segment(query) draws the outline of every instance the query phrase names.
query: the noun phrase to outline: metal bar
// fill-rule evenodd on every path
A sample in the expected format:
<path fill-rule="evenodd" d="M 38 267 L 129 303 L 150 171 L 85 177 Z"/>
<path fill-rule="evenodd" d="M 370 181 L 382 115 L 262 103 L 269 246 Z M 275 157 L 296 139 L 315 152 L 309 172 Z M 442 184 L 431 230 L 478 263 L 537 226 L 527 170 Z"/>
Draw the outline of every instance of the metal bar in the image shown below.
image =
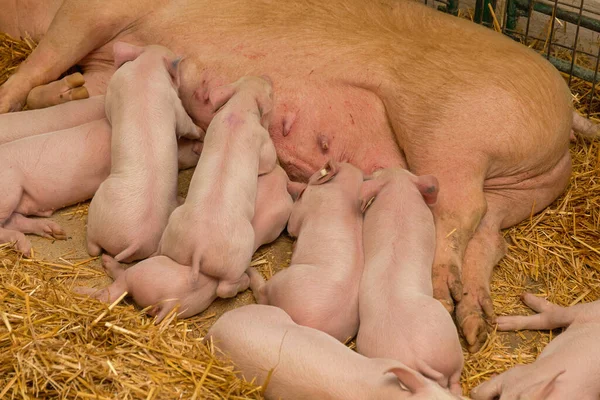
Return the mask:
<path fill-rule="evenodd" d="M 556 18 L 555 14 L 558 9 L 558 6 L 557 1 L 559 0 L 554 0 L 554 4 L 553 11 L 551 18 L 551 23 L 550 34 L 548 39 L 547 58 L 549 61 L 550 57 L 553 39 L 554 31 L 554 29 Z"/>
<path fill-rule="evenodd" d="M 569 74 L 568 85 L 570 86 L 572 78 L 572 74 L 574 66 L 576 55 L 577 46 L 578 42 L 581 20 L 583 9 L 584 0 L 581 0 L 578 19 L 578 22 L 575 35 L 574 44 L 572 52 L 571 68 Z"/>
<path fill-rule="evenodd" d="M 484 24 L 488 26 L 492 25 L 493 19 L 491 13 L 490 13 L 488 4 L 490 4 L 495 11 L 496 5 L 496 0 L 477 0 L 475 5 L 474 18 L 474 22 L 481 24 Z"/>
<path fill-rule="evenodd" d="M 506 22 L 507 8 L 507 2 L 510 0 L 505 0 L 500 2 L 502 6 L 501 10 L 496 14 L 498 19 L 498 23 L 500 24 L 501 32 L 505 31 Z"/>
<path fill-rule="evenodd" d="M 590 82 L 594 82 L 595 78 L 597 72 L 594 71 L 587 68 L 581 67 L 576 65 L 571 68 L 571 62 L 556 58 L 551 56 L 549 60 L 557 69 L 565 73 Z M 596 70 L 598 67 L 596 65 Z"/>
<path fill-rule="evenodd" d="M 503 33 L 506 33 L 506 30 L 515 30 L 517 25 L 518 20 L 517 9 L 515 4 L 513 0 L 507 0 L 507 4 L 505 22 L 504 24 Z"/>
<path fill-rule="evenodd" d="M 572 66 L 572 62 L 567 61 L 550 56 L 549 60 L 558 70 L 575 77 L 585 80 L 592 83 L 595 79 L 596 74 L 593 70 L 575 65 Z M 580 53 L 597 59 L 597 61 L 600 60 L 600 56 L 583 51 L 577 51 Z M 524 34 L 517 32 L 509 32 L 509 36 L 513 37 L 513 40 L 515 35 L 524 36 Z M 566 49 L 571 50 L 571 48 L 567 46 L 556 43 L 555 42 L 554 46 L 558 46 Z M 532 37 L 533 39 L 542 41 L 542 39 L 536 37 Z M 596 65 L 596 70 L 598 67 L 598 62 Z"/>
<path fill-rule="evenodd" d="M 531 18 L 533 13 L 533 9 L 535 4 L 534 2 L 528 2 L 527 5 L 526 9 L 528 14 L 527 16 L 527 20 L 525 38 L 525 45 L 528 45 L 529 30 L 530 26 Z M 515 5 L 518 9 L 519 3 L 515 0 Z"/>
<path fill-rule="evenodd" d="M 450 14 L 455 15 L 455 16 L 458 15 L 459 0 L 448 0 L 447 12 Z"/>
<path fill-rule="evenodd" d="M 513 0 L 517 8 L 524 10 L 528 10 L 533 3 L 533 9 L 538 12 L 548 15 L 554 15 L 553 6 L 529 0 Z M 556 10 L 555 17 L 570 23 L 577 24 L 579 14 L 558 8 Z M 581 16 L 581 21 L 580 25 L 583 27 L 600 33 L 600 21 L 585 16 Z"/>
<path fill-rule="evenodd" d="M 516 40 L 513 36 L 518 36 L 523 37 L 526 35 L 517 31 L 511 31 L 507 29 L 506 31 L 506 35 L 512 37 Z M 599 55 L 597 54 L 593 54 L 583 50 L 577 50 L 578 53 L 586 55 L 590 57 L 595 58 Z M 553 46 L 557 46 L 563 48 L 567 50 L 573 50 L 573 48 L 559 43 L 554 43 Z M 531 39 L 540 41 L 544 42 L 542 41 L 546 40 L 535 36 L 530 36 Z"/>
<path fill-rule="evenodd" d="M 599 54 L 596 60 L 598 60 L 596 62 L 592 83 L 592 89 L 589 96 L 590 96 L 590 100 L 588 104 L 588 109 L 587 116 L 589 119 L 590 113 L 591 115 L 592 103 L 594 98 L 595 88 L 597 81 L 597 77 L 598 69 L 600 62 L 600 54 Z"/>
<path fill-rule="evenodd" d="M 571 5 L 573 4 L 566 3 L 562 1 L 558 1 L 558 4 L 563 6 L 576 9 L 578 7 Z M 600 12 L 587 8 L 585 8 L 584 6 L 583 11 L 586 12 L 600 16 Z"/>
<path fill-rule="evenodd" d="M 483 15 L 483 11 L 485 3 L 485 0 L 476 0 L 475 4 L 474 17 L 473 21 L 480 24 L 482 23 Z"/>

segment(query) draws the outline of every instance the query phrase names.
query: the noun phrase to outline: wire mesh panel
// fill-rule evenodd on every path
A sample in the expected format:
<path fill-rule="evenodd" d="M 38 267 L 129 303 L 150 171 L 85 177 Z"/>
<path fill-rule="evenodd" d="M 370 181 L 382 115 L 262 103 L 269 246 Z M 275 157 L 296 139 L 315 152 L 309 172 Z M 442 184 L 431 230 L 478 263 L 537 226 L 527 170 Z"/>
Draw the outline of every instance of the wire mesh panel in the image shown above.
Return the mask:
<path fill-rule="evenodd" d="M 579 110 L 586 112 L 588 116 L 600 118 L 600 75 L 598 69 L 600 62 L 599 52 L 600 46 L 600 1 L 596 0 L 464 0 L 446 0 L 442 1 L 424 0 L 426 4 L 436 7 L 442 11 L 466 18 L 501 32 L 539 52 L 563 73 L 574 94 Z"/>

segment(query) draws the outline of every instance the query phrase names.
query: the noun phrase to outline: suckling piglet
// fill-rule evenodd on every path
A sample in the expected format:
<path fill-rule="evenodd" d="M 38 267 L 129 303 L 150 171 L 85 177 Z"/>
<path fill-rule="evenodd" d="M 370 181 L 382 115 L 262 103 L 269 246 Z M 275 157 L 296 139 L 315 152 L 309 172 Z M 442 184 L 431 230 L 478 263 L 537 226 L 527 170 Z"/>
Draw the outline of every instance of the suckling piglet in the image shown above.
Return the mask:
<path fill-rule="evenodd" d="M 461 393 L 460 377 L 463 366 L 463 356 L 456 328 L 449 313 L 432 295 L 432 266 L 435 249 L 435 227 L 432 213 L 427 204 L 436 203 L 438 188 L 437 179 L 431 175 L 417 176 L 401 168 L 390 168 L 376 171 L 372 178 L 363 184 L 360 195 L 364 212 L 363 240 L 364 244 L 365 262 L 359 293 L 360 326 L 356 340 L 357 350 L 366 357 L 378 357 L 394 359 L 402 362 L 457 394 Z"/>
<path fill-rule="evenodd" d="M 362 224 L 363 217 L 360 209 L 359 192 L 364 178 L 360 169 L 348 163 L 330 161 L 312 176 L 307 185 L 300 183 L 290 183 L 290 190 L 296 198 L 288 224 L 288 232 L 296 238 L 290 267 L 277 273 L 266 283 L 255 269 L 250 270 L 251 286 L 258 303 L 273 305 L 284 309 L 296 323 L 321 330 L 342 341 L 352 338 L 358 329 L 358 287 L 363 267 Z"/>
<path fill-rule="evenodd" d="M 206 336 L 227 358 L 233 361 L 240 375 L 249 380 L 256 378 L 256 383 L 265 386 L 265 399 L 306 400 L 310 399 L 329 400 L 390 400 L 401 399 L 424 400 L 450 400 L 459 398 L 397 360 L 364 357 L 324 332 L 296 324 L 281 308 L 264 305 L 247 305 L 225 313 L 210 329 Z"/>
<path fill-rule="evenodd" d="M 272 104 L 270 80 L 260 77 L 246 76 L 233 83 L 215 88 L 209 92 L 209 99 L 213 109 L 218 111 L 208 127 L 201 156 L 193 175 L 185 202 L 173 211 L 160 241 L 159 254 L 167 256 L 179 264 L 190 266 L 195 279 L 207 278 L 214 281 L 215 290 L 202 293 L 208 298 L 229 298 L 248 287 L 249 279 L 245 271 L 249 266 L 255 247 L 255 234 L 252 223 L 254 217 L 259 175 L 272 172 L 277 164 L 275 149 L 268 133 L 268 117 Z"/>
<path fill-rule="evenodd" d="M 107 117 L 112 126 L 111 157 L 111 168 L 109 177 L 101 184 L 89 207 L 87 231 L 87 247 L 90 255 L 99 255 L 102 249 L 119 261 L 129 262 L 147 257 L 155 253 L 170 214 L 177 205 L 177 137 L 182 136 L 192 139 L 201 139 L 202 132 L 192 121 L 185 111 L 178 96 L 179 75 L 178 68 L 179 58 L 167 48 L 155 45 L 140 47 L 118 41 L 113 48 L 117 70 L 109 82 L 105 98 Z"/>
<path fill-rule="evenodd" d="M 31 233 L 57 239 L 66 239 L 66 235 L 60 226 L 51 220 L 26 218 L 31 215 L 49 217 L 55 210 L 90 199 L 110 173 L 111 157 L 111 128 L 106 118 L 101 119 L 60 131 L 37 134 L 0 145 L 0 243 L 9 242 L 16 242 L 16 248 L 28 256 L 32 244 L 25 238 L 24 233 Z M 195 151 L 202 144 L 198 141 L 181 138 L 179 142 L 179 153 L 178 164 L 181 169 L 189 168 L 197 163 L 199 156 Z"/>
<path fill-rule="evenodd" d="M 165 256 L 157 256 L 146 259 L 127 269 L 123 268 L 116 260 L 103 254 L 102 263 L 106 271 L 114 280 L 113 284 L 99 291 L 91 288 L 76 288 L 78 292 L 91 295 L 105 302 L 111 303 L 127 291 L 138 305 L 145 308 L 150 306 L 148 313 L 156 317 L 156 322 L 159 322 L 178 305 L 178 316 L 182 318 L 192 316 L 205 310 L 216 299 L 217 280 L 192 270 L 189 266 L 180 264 Z M 286 226 L 293 202 L 287 191 L 288 176 L 279 165 L 272 172 L 259 176 L 256 206 L 252 225 L 254 232 L 254 250 L 263 245 L 276 239 Z M 246 286 L 239 289 L 245 290 Z"/>

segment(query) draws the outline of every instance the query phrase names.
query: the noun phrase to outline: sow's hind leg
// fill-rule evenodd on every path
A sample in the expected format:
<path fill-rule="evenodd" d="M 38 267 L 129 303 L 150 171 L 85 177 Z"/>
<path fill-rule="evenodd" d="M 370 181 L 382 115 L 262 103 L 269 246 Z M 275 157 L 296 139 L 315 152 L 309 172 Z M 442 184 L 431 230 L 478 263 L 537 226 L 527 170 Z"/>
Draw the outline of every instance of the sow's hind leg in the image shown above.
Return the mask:
<path fill-rule="evenodd" d="M 446 154 L 443 156 L 432 156 L 430 160 L 424 160 L 420 163 L 409 162 L 412 172 L 418 175 L 432 174 L 438 178 L 440 190 L 437 203 L 431 208 L 435 218 L 436 234 L 436 248 L 432 273 L 434 297 L 440 301 L 449 312 L 454 312 L 454 303 L 460 301 L 463 293 L 461 276 L 463 259 L 469 241 L 487 211 L 487 204 L 483 191 L 484 172 L 469 156 L 453 156 Z"/>
<path fill-rule="evenodd" d="M 500 225 L 503 213 L 492 200 L 488 200 L 488 211 L 468 244 L 463 262 L 462 280 L 463 284 L 463 291 L 462 298 L 456 309 L 456 321 L 467 343 L 467 347 L 470 352 L 475 352 L 479 350 L 487 338 L 488 328 L 495 315 L 489 285 L 493 268 L 505 254 L 506 244 L 500 232 Z"/>
<path fill-rule="evenodd" d="M 478 230 L 469 243 L 463 264 L 463 293 L 461 302 L 457 306 L 456 315 L 460 330 L 467 341 L 469 351 L 474 352 L 479 350 L 486 340 L 488 323 L 494 315 L 489 286 L 493 268 L 503 256 L 505 244 L 499 230 L 513 226 L 550 205 L 564 190 L 568 183 L 571 173 L 571 165 L 570 154 L 567 150 L 558 163 L 548 171 L 540 175 L 523 181 L 511 187 L 499 187 L 493 188 L 488 185 L 484 188 L 488 206 L 488 211 Z"/>

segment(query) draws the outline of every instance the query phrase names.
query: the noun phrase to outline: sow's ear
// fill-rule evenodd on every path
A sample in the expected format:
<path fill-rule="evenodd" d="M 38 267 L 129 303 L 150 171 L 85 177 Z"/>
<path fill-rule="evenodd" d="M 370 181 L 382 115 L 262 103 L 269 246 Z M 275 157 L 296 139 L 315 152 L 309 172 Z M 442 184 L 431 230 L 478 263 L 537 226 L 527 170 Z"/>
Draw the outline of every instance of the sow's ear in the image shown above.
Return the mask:
<path fill-rule="evenodd" d="M 310 177 L 308 184 L 311 185 L 317 185 L 325 183 L 331 180 L 339 171 L 339 165 L 335 160 L 330 159 L 327 163 Z"/>
<path fill-rule="evenodd" d="M 144 50 L 143 47 L 138 46 L 124 42 L 115 42 L 113 46 L 114 65 L 117 69 L 126 62 L 135 60 Z"/>
<path fill-rule="evenodd" d="M 425 200 L 426 204 L 431 205 L 435 205 L 437 201 L 437 198 L 439 190 L 439 185 L 438 181 L 436 177 L 432 175 L 424 175 L 422 176 L 417 176 L 415 180 L 415 184 Z"/>
<path fill-rule="evenodd" d="M 287 187 L 288 193 L 291 195 L 294 201 L 297 201 L 302 195 L 307 186 L 307 184 L 299 182 L 289 181 L 288 180 Z"/>

